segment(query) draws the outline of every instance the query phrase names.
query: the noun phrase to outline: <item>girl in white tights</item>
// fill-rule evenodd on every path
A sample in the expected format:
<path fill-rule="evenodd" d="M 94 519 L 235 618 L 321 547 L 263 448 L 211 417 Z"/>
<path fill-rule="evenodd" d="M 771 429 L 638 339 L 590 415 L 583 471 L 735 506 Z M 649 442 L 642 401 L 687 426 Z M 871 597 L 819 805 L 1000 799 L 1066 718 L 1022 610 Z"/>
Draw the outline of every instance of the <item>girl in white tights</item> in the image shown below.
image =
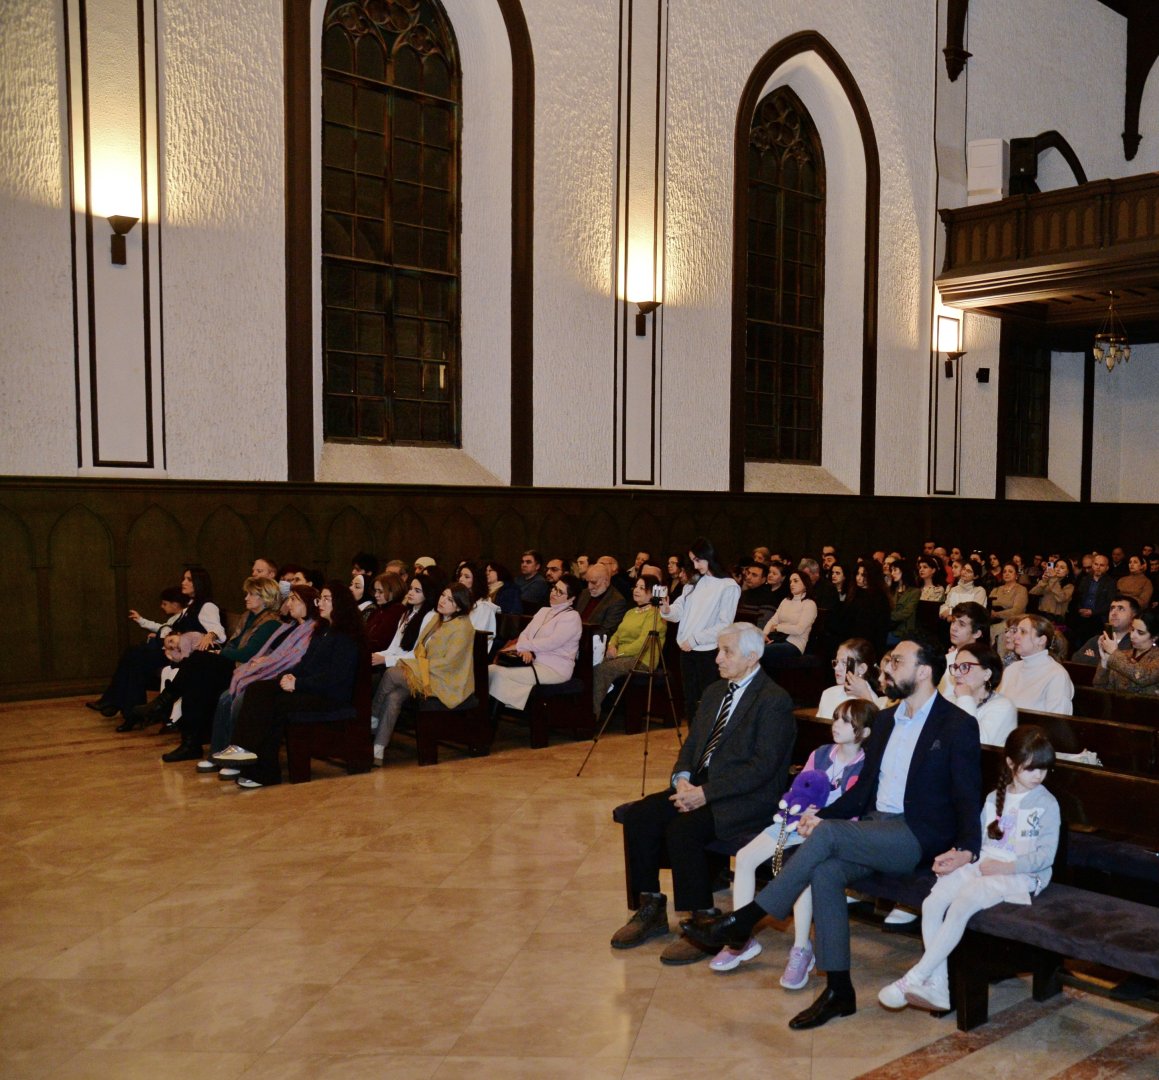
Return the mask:
<path fill-rule="evenodd" d="M 875 703 L 859 698 L 848 698 L 834 708 L 832 730 L 834 742 L 814 751 L 804 766 L 805 770 L 818 770 L 826 773 L 830 781 L 830 791 L 825 805 L 829 805 L 856 782 L 864 762 L 863 741 L 869 736 L 871 723 L 878 710 Z M 733 911 L 754 900 L 756 870 L 775 855 L 782 825 L 774 822 L 736 854 L 733 890 Z M 780 979 L 781 986 L 791 990 L 800 989 L 806 985 L 815 961 L 809 935 L 813 916 L 811 889 L 806 888 L 793 906 L 795 939 L 784 973 Z M 759 954 L 763 947 L 751 937 L 741 950 L 725 948 L 711 961 L 711 968 L 718 972 L 730 971 Z M 786 836 L 785 847 L 801 843 L 803 838 L 795 830 Z"/>
<path fill-rule="evenodd" d="M 1049 883 L 1059 835 L 1060 815 L 1056 799 L 1041 785 L 1054 761 L 1054 750 L 1040 728 L 1022 725 L 1009 734 L 1004 747 L 1005 762 L 995 791 L 988 795 L 982 813 L 983 841 L 979 859 L 940 876 L 922 906 L 922 929 L 925 953 L 906 975 L 879 991 L 879 1002 L 888 1008 L 899 1009 L 909 1005 L 943 1012 L 950 1007 L 946 959 L 961 939 L 968 921 L 975 913 L 1003 902 L 1027 904 Z"/>

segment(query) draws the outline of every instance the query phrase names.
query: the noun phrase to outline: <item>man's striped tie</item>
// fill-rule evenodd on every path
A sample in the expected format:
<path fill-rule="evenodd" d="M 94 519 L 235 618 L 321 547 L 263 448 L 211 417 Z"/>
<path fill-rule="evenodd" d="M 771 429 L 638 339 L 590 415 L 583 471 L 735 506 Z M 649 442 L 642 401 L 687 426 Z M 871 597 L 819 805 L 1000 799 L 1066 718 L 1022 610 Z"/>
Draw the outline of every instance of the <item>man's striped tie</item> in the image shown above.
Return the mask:
<path fill-rule="evenodd" d="M 733 699 L 739 684 L 730 682 L 725 696 L 720 707 L 707 743 L 699 761 L 696 771 L 698 773 L 706 769 L 715 750 L 721 740 L 730 715 Z"/>

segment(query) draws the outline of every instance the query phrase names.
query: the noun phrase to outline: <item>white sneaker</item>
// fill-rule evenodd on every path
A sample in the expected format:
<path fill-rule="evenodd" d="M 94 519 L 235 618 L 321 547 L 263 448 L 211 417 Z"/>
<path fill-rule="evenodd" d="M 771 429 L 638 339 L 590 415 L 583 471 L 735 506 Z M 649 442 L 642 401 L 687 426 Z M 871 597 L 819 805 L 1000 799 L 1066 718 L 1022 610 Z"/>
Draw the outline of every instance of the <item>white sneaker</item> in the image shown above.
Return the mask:
<path fill-rule="evenodd" d="M 218 770 L 218 778 L 223 781 L 236 780 L 240 773 L 240 769 L 228 767 L 224 767 Z"/>
<path fill-rule="evenodd" d="M 258 789 L 264 786 L 262 783 L 239 775 L 236 781 L 237 786 L 244 790 Z"/>
<path fill-rule="evenodd" d="M 950 1007 L 948 985 L 934 980 L 923 981 L 916 978 L 911 972 L 907 975 L 908 988 L 905 995 L 908 1004 L 921 1009 L 932 1011 L 948 1011 Z"/>
<path fill-rule="evenodd" d="M 196 769 L 199 774 L 207 774 L 219 771 L 219 767 L 216 762 L 210 759 L 197 761 Z"/>
<path fill-rule="evenodd" d="M 374 744 L 373 749 L 373 761 L 375 765 L 380 766 L 384 763 L 385 745 Z"/>
<path fill-rule="evenodd" d="M 881 989 L 878 994 L 879 1003 L 888 1009 L 897 1010 L 905 1008 L 909 1003 L 907 995 L 912 986 L 917 984 L 911 983 L 908 974 Z"/>
<path fill-rule="evenodd" d="M 918 916 L 899 907 L 894 907 L 884 920 L 884 924 L 890 926 L 899 926 L 909 924 L 917 920 Z"/>

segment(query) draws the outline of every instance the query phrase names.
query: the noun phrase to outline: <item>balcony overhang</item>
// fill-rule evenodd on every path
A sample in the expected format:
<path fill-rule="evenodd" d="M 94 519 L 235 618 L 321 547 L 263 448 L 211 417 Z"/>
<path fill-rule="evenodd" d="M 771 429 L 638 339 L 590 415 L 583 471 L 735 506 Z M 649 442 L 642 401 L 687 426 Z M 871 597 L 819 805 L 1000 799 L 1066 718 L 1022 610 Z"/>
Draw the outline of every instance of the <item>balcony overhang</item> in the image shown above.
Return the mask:
<path fill-rule="evenodd" d="M 1035 326 L 1047 337 L 1064 345 L 1070 339 L 1079 342 L 1102 322 L 1108 303 L 1108 290 L 1115 290 L 1117 309 L 1134 341 L 1159 341 L 1159 172 L 1141 176 L 1092 182 L 1064 189 L 1008 198 L 1001 201 L 940 211 L 946 230 L 946 253 L 943 270 L 936 281 L 945 304 Z"/>

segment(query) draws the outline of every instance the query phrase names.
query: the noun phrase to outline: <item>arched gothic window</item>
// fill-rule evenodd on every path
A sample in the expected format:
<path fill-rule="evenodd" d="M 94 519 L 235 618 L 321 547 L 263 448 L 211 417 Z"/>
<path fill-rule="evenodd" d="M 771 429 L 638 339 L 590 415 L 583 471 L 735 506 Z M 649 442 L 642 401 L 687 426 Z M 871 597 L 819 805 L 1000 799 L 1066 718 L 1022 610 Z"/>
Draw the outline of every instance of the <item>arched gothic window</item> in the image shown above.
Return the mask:
<path fill-rule="evenodd" d="M 457 45 L 448 19 L 436 0 L 330 0 L 322 27 L 322 267 L 324 435 L 330 441 L 459 446 L 460 384 L 459 290 L 461 75 Z"/>
<path fill-rule="evenodd" d="M 745 389 L 745 459 L 821 465 L 821 438 L 825 180 L 823 153 L 816 127 L 799 98 L 785 86 L 768 93 L 757 105 L 748 137 Z"/>

